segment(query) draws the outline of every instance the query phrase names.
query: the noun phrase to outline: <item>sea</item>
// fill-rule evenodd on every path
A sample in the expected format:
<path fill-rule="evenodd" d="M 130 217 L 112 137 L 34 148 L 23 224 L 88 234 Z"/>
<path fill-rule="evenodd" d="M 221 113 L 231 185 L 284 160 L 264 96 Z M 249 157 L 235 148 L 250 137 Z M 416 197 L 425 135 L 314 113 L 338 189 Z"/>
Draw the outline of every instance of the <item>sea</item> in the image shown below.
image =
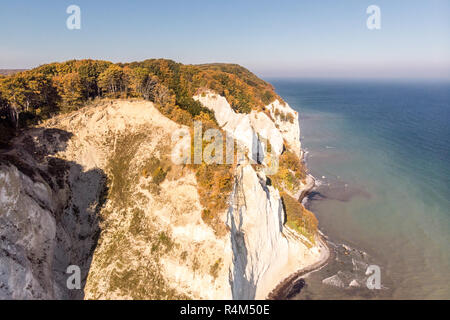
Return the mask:
<path fill-rule="evenodd" d="M 327 265 L 305 277 L 305 285 L 292 299 L 450 299 L 450 82 L 427 80 L 363 80 L 267 79 L 286 102 L 299 113 L 302 147 L 306 152 L 305 159 L 309 171 L 316 179 L 317 185 L 304 203 L 318 217 L 320 230 L 327 237 L 332 255 Z"/>

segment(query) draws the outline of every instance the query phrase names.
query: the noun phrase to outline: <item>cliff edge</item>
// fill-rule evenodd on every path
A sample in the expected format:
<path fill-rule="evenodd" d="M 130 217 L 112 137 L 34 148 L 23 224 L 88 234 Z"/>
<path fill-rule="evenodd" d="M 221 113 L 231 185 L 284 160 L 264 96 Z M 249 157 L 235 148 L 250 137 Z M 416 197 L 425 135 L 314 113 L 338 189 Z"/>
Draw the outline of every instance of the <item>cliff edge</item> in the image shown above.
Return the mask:
<path fill-rule="evenodd" d="M 329 251 L 319 238 L 317 218 L 300 203 L 314 185 L 314 179 L 309 175 L 303 162 L 298 114 L 277 96 L 270 85 L 240 66 L 221 64 L 186 66 L 167 60 L 151 60 L 123 65 L 101 61 L 83 60 L 43 66 L 3 79 L 1 119 L 6 127 L 16 126 L 14 135 L 2 142 L 0 156 L 0 299 L 264 299 L 280 282 L 296 272 L 324 261 Z M 55 95 L 50 101 L 37 94 L 22 107 L 15 103 L 14 85 L 36 73 Z M 209 163 L 207 159 L 219 160 L 223 148 L 213 146 L 224 137 L 232 146 L 226 161 Z M 47 120 L 29 129 L 20 129 L 24 111 L 34 121 L 45 115 Z M 79 286 L 71 286 L 68 279 L 74 270 L 79 270 Z M 97 76 L 86 78 L 86 67 L 98 70 Z M 174 149 L 181 153 L 185 162 L 174 161 Z M 72 87 L 73 81 L 80 81 L 79 86 Z"/>

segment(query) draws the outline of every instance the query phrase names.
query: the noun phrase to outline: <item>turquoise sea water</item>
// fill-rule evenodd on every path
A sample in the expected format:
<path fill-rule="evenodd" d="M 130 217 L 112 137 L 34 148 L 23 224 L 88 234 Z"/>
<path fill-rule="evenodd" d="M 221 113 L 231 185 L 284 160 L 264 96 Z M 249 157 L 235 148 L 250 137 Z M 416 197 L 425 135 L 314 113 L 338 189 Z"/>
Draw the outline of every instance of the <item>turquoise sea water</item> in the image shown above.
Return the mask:
<path fill-rule="evenodd" d="M 330 264 L 307 278 L 305 287 L 295 299 L 383 298 L 402 299 L 413 299 L 450 298 L 450 84 L 433 82 L 402 82 L 336 81 L 269 79 L 279 93 L 300 115 L 302 145 L 307 151 L 306 161 L 310 172 L 318 179 L 319 185 L 306 204 L 318 216 L 320 228 L 339 249 L 341 243 L 355 249 L 353 253 L 337 253 Z M 367 290 L 363 284 L 361 289 L 342 288 L 323 284 L 322 280 L 336 274 L 347 283 L 353 278 L 358 279 L 358 259 L 353 256 L 355 252 L 365 257 L 363 263 L 380 265 L 382 290 Z"/>

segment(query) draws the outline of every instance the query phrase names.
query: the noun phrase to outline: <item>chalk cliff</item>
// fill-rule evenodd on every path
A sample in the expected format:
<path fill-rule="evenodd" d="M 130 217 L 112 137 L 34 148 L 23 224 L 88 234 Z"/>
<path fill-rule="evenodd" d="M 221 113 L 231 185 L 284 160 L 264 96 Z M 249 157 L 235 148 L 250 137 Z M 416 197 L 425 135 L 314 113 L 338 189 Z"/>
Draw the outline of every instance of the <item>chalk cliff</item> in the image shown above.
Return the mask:
<path fill-rule="evenodd" d="M 292 273 L 319 261 L 327 255 L 327 248 L 319 240 L 314 244 L 285 226 L 285 211 L 280 192 L 271 183 L 265 172 L 246 160 L 235 167 L 232 191 L 227 209 L 220 214 L 219 221 L 227 227 L 225 234 L 217 234 L 203 220 L 196 175 L 187 167 L 170 163 L 168 157 L 174 146 L 171 136 L 173 132 L 184 127 L 164 117 L 150 101 L 105 100 L 97 105 L 51 119 L 38 128 L 26 131 L 12 143 L 12 149 L 0 152 L 0 298 L 27 299 L 172 299 L 183 298 L 206 299 L 263 299 L 282 280 Z M 263 139 L 270 141 L 271 151 L 278 156 L 287 148 L 302 156 L 297 113 L 277 100 L 267 106 L 265 111 L 253 111 L 248 114 L 235 113 L 224 98 L 211 92 L 194 97 L 212 111 L 221 127 L 247 148 L 248 160 L 253 160 L 264 168 L 268 166 L 264 156 L 268 151 Z M 82 271 L 82 290 L 69 290 L 66 285 L 68 265 L 79 265 Z M 299 187 L 301 195 L 311 186 L 311 180 Z"/>
<path fill-rule="evenodd" d="M 106 177 L 100 169 L 84 169 L 77 163 L 58 158 L 53 155 L 65 148 L 72 135 L 65 130 L 37 128 L 25 132 L 13 142 L 13 149 L 0 152 L 0 299 L 83 299 L 83 290 L 68 290 L 66 284 L 67 277 L 66 270 L 69 265 L 76 265 L 80 267 L 82 280 L 86 278 L 89 270 L 93 251 L 97 242 L 99 231 L 97 215 L 104 200 Z"/>
<path fill-rule="evenodd" d="M 285 227 L 285 212 L 279 190 L 270 185 L 270 181 L 262 170 L 257 172 L 250 164 L 243 163 L 237 167 L 234 187 L 228 212 L 227 223 L 231 229 L 230 234 L 233 256 L 230 282 L 234 299 L 264 299 L 270 291 L 282 280 L 294 272 L 324 259 L 328 256 L 328 249 L 319 240 L 316 245 L 310 247 L 303 242 L 300 235 Z M 211 92 L 194 97 L 204 105 L 214 111 L 217 121 L 222 128 L 240 142 L 249 150 L 255 150 L 255 145 L 263 144 L 258 141 L 259 137 L 269 141 L 273 151 L 278 157 L 286 145 L 301 156 L 301 149 L 299 133 L 298 114 L 286 104 L 282 105 L 277 100 L 265 108 L 271 112 L 271 118 L 263 112 L 253 111 L 249 114 L 238 114 L 233 111 L 226 99 Z M 294 116 L 292 120 L 274 120 L 276 107 Z M 306 184 L 300 186 L 298 195 L 303 194 L 314 186 L 308 177 Z M 255 152 L 249 152 L 249 158 L 256 160 Z"/>

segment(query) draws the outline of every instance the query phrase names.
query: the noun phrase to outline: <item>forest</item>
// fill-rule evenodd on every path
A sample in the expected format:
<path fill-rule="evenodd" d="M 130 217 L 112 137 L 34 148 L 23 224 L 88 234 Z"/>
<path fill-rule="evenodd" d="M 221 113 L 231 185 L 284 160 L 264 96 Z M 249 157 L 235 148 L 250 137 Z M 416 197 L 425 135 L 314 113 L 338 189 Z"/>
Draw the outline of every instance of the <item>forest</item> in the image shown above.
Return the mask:
<path fill-rule="evenodd" d="M 106 98 L 141 98 L 149 100 L 158 105 L 165 114 L 173 114 L 185 121 L 202 113 L 214 118 L 210 111 L 192 98 L 195 94 L 208 89 L 224 96 L 236 112 L 247 113 L 254 109 L 261 109 L 277 97 L 272 86 L 239 65 L 227 64 L 186 65 L 165 59 L 151 59 L 140 62 L 118 63 L 90 59 L 86 60 L 73 60 L 61 63 L 54 63 L 43 65 L 31 70 L 22 71 L 11 75 L 0 75 L 0 128 L 10 127 L 16 129 L 23 128 L 38 123 L 59 113 L 69 112 L 79 109 L 93 99 Z"/>

